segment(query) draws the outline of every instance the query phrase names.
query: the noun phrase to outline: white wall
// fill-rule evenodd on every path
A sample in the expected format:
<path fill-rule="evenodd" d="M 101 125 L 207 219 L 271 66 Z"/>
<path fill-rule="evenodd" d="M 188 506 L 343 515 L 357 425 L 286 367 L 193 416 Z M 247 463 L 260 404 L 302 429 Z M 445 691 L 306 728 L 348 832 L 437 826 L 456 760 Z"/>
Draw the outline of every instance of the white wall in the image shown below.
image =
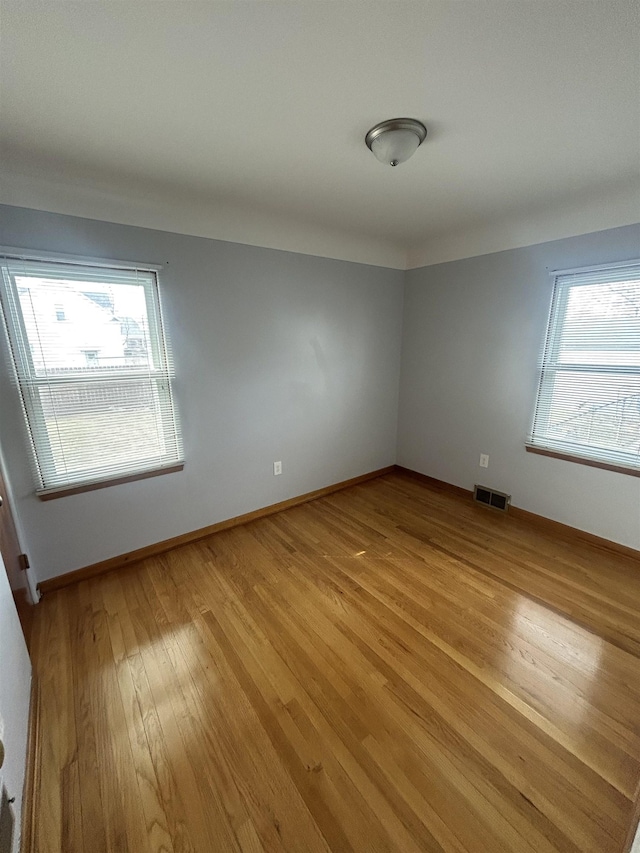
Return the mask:
<path fill-rule="evenodd" d="M 5 747 L 5 760 L 0 772 L 0 789 L 5 786 L 10 797 L 16 797 L 13 807 L 16 819 L 14 833 L 14 851 L 18 852 L 21 820 L 21 812 L 27 744 L 31 675 L 31 665 L 3 562 L 0 555 L 0 737 Z"/>
<path fill-rule="evenodd" d="M 36 499 L 18 396 L 12 383 L 5 349 L 0 377 L 0 439 L 25 546 L 38 581 L 395 463 L 404 273 L 400 271 L 0 205 L 0 245 L 161 264 L 161 295 L 176 366 L 176 393 L 183 426 L 186 464 L 182 472 L 45 502 Z M 273 477 L 273 460 L 283 461 L 283 475 Z"/>
<path fill-rule="evenodd" d="M 538 365 L 546 331 L 553 281 L 548 271 L 633 258 L 640 254 L 640 225 L 626 227 L 409 271 L 406 276 L 397 462 L 402 465 L 469 490 L 477 482 L 511 494 L 514 505 L 640 550 L 640 478 L 532 454 L 525 451 L 525 442 L 531 425 L 538 378 Z M 486 470 L 478 467 L 480 453 L 490 454 L 490 467 Z"/>

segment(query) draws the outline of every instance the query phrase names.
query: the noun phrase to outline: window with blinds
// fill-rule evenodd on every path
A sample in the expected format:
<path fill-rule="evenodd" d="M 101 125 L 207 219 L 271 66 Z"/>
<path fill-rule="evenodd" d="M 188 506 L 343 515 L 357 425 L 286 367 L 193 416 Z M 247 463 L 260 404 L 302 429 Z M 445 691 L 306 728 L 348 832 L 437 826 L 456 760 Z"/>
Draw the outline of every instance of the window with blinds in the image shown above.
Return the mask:
<path fill-rule="evenodd" d="M 555 274 L 555 285 L 549 326 L 544 353 L 533 428 L 529 446 L 637 472 L 640 468 L 640 262 L 635 262 Z"/>
<path fill-rule="evenodd" d="M 5 255 L 0 260 L 2 274 L 0 291 L 3 313 L 33 452 L 38 494 L 45 498 L 71 489 L 99 485 L 135 476 L 146 476 L 182 466 L 181 440 L 171 388 L 170 366 L 162 324 L 156 271 L 152 269 L 53 260 Z"/>

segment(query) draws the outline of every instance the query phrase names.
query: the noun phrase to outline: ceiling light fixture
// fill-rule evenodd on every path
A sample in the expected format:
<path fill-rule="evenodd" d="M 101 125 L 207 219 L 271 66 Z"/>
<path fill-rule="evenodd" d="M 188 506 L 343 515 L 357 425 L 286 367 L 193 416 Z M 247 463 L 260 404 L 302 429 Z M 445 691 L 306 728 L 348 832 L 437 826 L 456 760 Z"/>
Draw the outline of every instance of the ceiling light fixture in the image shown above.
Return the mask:
<path fill-rule="evenodd" d="M 409 159 L 414 153 L 427 136 L 427 128 L 420 121 L 409 118 L 396 118 L 381 122 L 370 129 L 365 138 L 366 145 L 380 162 L 395 166 Z"/>

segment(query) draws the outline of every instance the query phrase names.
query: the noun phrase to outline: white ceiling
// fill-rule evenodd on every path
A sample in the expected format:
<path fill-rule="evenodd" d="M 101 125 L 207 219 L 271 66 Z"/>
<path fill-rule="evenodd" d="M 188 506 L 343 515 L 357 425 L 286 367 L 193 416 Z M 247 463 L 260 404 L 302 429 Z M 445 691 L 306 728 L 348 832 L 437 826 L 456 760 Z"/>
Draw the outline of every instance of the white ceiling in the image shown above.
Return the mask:
<path fill-rule="evenodd" d="M 626 0 L 531 0 L 424 2 L 275 2 L 136 2 L 3 2 L 1 25 L 1 124 L 3 201 L 73 213 L 401 267 L 500 248 L 637 221 L 640 137 L 640 24 L 637 3 Z M 364 146 L 364 134 L 375 122 L 399 115 L 414 116 L 428 125 L 429 137 L 410 161 L 394 169 L 380 164 Z"/>

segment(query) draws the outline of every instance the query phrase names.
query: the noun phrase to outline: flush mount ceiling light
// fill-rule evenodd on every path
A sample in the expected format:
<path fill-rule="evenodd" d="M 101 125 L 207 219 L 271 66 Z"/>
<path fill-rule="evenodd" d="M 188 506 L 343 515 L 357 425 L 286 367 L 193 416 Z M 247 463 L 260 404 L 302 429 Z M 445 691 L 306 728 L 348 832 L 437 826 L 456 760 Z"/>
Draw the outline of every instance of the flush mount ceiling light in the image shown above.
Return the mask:
<path fill-rule="evenodd" d="M 427 128 L 420 121 L 409 118 L 396 118 L 381 122 L 370 129 L 366 135 L 365 140 L 368 147 L 380 162 L 395 166 L 409 159 L 414 153 L 427 136 Z"/>

